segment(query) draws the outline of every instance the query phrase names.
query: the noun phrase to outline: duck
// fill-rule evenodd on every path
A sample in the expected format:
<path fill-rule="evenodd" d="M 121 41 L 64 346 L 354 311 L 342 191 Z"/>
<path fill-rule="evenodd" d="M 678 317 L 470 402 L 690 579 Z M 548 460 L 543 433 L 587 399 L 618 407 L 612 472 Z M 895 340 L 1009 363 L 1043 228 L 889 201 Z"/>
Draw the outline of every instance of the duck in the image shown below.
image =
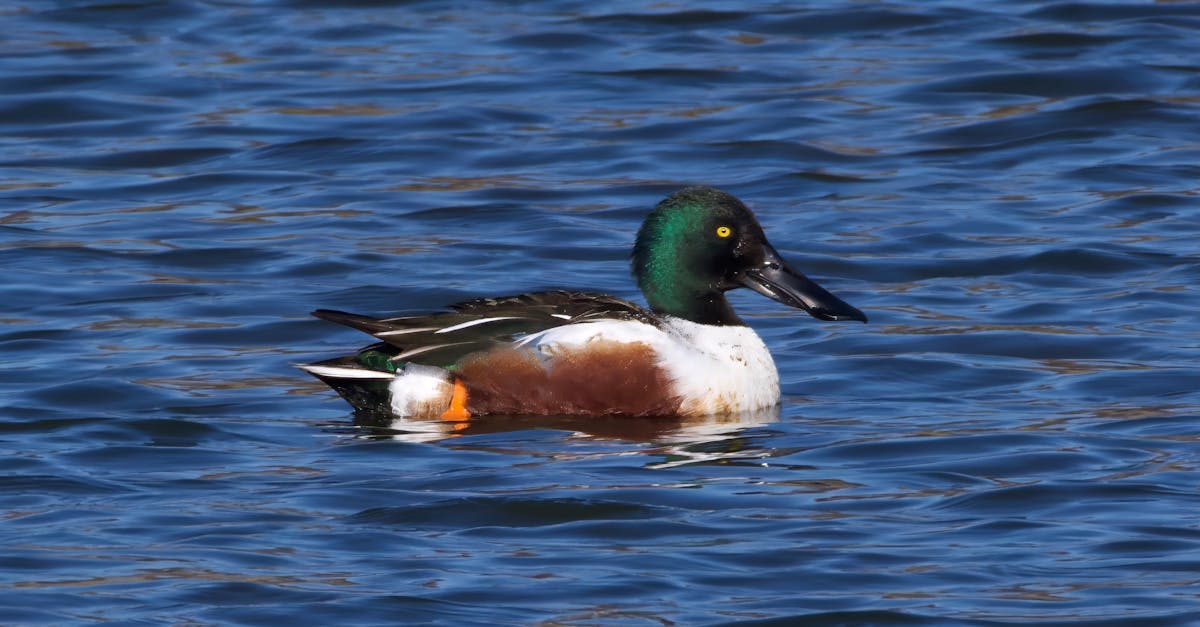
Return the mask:
<path fill-rule="evenodd" d="M 712 187 L 695 185 L 673 193 L 653 207 L 638 230 L 631 254 L 631 269 L 648 307 L 609 295 L 584 291 L 554 290 L 468 300 L 434 313 L 381 318 L 318 308 L 311 315 L 370 334 L 378 341 L 355 353 L 298 366 L 332 388 L 356 410 L 422 420 L 464 421 L 487 415 L 566 416 L 691 417 L 759 411 L 780 403 L 779 377 L 772 355 L 760 336 L 735 313 L 725 293 L 744 287 L 824 321 L 867 321 L 867 316 L 789 265 L 769 242 L 753 212 L 735 196 Z"/>

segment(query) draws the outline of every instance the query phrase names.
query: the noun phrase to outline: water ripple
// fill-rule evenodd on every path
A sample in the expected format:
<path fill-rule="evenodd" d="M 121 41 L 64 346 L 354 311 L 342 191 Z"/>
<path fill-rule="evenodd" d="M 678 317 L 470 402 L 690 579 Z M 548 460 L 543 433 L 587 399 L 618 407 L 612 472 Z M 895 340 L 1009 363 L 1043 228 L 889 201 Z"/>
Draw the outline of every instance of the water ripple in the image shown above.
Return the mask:
<path fill-rule="evenodd" d="M 6 269 L 0 327 L 1 538 L 6 548 L 0 623 L 134 622 L 279 623 L 303 606 L 308 622 L 470 624 L 1187 625 L 1194 622 L 1200 543 L 1196 512 L 1198 239 L 1197 6 L 1189 3 L 835 3 L 814 7 L 714 1 L 696 4 L 474 3 L 468 10 L 424 2 L 285 0 L 255 4 L 19 0 L 0 8 L 9 32 L 0 45 L 0 264 Z M 647 208 L 680 185 L 701 182 L 726 187 L 754 207 L 775 245 L 799 267 L 871 315 L 870 326 L 821 325 L 749 293 L 731 298 L 775 353 L 785 402 L 774 411 L 696 421 L 508 417 L 459 423 L 358 415 L 292 365 L 342 351 L 363 339 L 305 316 L 317 306 L 376 313 L 429 310 L 476 295 L 570 286 L 635 298 L 627 249 Z"/>

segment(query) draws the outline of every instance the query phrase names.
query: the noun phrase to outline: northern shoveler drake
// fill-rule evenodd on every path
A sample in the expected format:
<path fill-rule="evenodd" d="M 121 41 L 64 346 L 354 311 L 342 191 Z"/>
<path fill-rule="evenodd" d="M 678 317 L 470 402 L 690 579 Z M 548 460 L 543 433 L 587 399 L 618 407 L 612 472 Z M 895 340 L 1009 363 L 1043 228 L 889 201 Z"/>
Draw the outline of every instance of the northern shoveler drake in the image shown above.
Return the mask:
<path fill-rule="evenodd" d="M 764 341 L 734 313 L 724 293 L 743 286 L 823 320 L 868 320 L 865 315 L 790 267 L 770 245 L 753 213 L 733 195 L 708 187 L 690 187 L 673 194 L 658 204 L 641 225 L 632 254 L 632 270 L 650 309 L 608 295 L 569 291 L 550 291 L 465 301 L 451 306 L 452 311 L 414 316 L 377 318 L 330 310 L 316 310 L 312 315 L 369 333 L 380 341 L 353 354 L 301 367 L 339 392 L 357 410 L 389 412 L 402 417 L 459 420 L 486 414 L 564 415 L 697 416 L 773 408 L 780 396 L 778 373 Z"/>

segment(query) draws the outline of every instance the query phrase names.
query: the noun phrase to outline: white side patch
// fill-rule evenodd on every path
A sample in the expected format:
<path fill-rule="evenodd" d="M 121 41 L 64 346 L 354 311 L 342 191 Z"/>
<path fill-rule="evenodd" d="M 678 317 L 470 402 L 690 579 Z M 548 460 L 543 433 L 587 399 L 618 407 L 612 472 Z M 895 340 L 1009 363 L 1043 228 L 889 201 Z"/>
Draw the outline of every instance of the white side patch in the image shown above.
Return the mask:
<path fill-rule="evenodd" d="M 410 363 L 406 365 L 403 371 L 399 372 L 389 386 L 390 399 L 392 411 L 399 416 L 434 417 L 441 415 L 448 406 L 452 394 L 453 388 L 449 372 L 441 368 Z"/>
<path fill-rule="evenodd" d="M 383 372 L 359 368 L 350 368 L 330 366 L 308 365 L 298 365 L 299 368 L 307 372 L 320 376 L 344 379 L 392 379 L 394 375 L 388 372 Z"/>

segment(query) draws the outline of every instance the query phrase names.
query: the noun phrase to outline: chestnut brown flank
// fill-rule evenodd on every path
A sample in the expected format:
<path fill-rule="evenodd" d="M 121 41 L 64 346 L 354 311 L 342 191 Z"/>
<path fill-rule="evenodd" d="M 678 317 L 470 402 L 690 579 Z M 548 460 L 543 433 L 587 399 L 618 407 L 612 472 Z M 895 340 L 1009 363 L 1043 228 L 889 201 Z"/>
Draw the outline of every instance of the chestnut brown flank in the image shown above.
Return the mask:
<path fill-rule="evenodd" d="M 597 341 L 589 343 L 581 350 L 563 351 L 543 361 L 529 349 L 503 347 L 467 357 L 460 365 L 457 374 L 467 387 L 467 409 L 473 414 L 597 415 L 662 416 L 678 414 L 680 400 L 672 394 L 669 377 L 657 364 L 653 350 L 645 344 Z"/>

